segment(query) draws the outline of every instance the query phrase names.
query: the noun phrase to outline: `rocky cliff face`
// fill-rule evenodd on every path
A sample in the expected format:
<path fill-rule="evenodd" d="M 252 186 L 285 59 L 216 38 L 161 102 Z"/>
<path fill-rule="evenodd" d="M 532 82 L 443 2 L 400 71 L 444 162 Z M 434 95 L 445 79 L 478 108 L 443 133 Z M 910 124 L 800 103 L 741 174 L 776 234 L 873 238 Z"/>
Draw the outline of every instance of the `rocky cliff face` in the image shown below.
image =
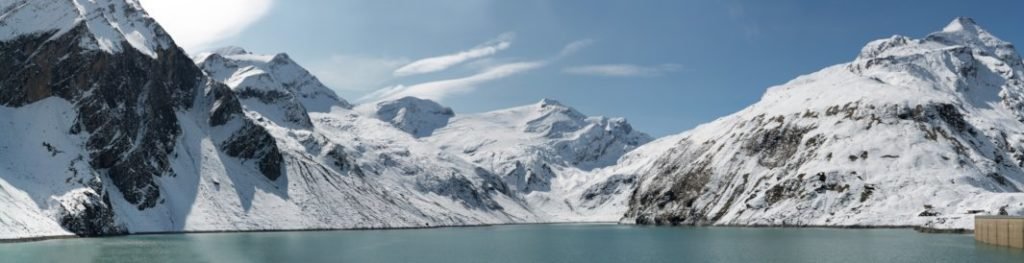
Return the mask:
<path fill-rule="evenodd" d="M 11 73 L 0 77 L 0 127 L 4 136 L 0 143 L 0 239 L 71 234 L 92 236 L 144 232 L 408 227 L 540 221 L 507 186 L 492 174 L 458 158 L 440 155 L 384 122 L 356 114 L 351 107 L 285 55 L 261 56 L 232 48 L 202 57 L 197 66 L 133 0 L 73 1 L 58 0 L 0 1 L 0 70 Z"/>
<path fill-rule="evenodd" d="M 552 101 L 521 111 L 527 114 L 508 130 L 531 146 L 513 154 L 544 155 L 519 164 L 520 174 L 481 167 L 482 163 L 467 160 L 463 152 L 450 152 L 420 138 L 447 124 L 453 111 L 432 102 L 407 98 L 394 105 L 380 104 L 373 117 L 354 110 L 286 55 L 261 56 L 233 47 L 190 59 L 133 0 L 76 1 L 0 1 L 0 70 L 11 73 L 0 78 L 0 116 L 4 139 L 0 140 L 0 239 L 71 234 L 91 236 L 144 232 L 407 227 L 552 221 L 562 220 L 541 209 L 530 192 L 554 189 L 549 181 L 563 170 L 608 161 L 648 139 L 618 119 L 588 118 Z M 545 167 L 547 174 L 534 174 L 532 167 Z"/>
<path fill-rule="evenodd" d="M 629 208 L 623 221 L 647 224 L 789 225 L 869 226 L 906 225 L 946 228 L 969 228 L 973 214 L 1023 213 L 1024 161 L 1024 130 L 1019 103 L 1024 81 L 1021 59 L 1011 45 L 996 38 L 969 19 L 961 17 L 942 30 L 919 40 L 898 36 L 869 43 L 854 62 L 834 66 L 770 89 L 760 102 L 740 112 L 705 125 L 674 138 L 659 141 L 650 146 L 664 149 L 653 158 L 612 172 L 639 177 L 639 184 L 629 199 Z"/>
<path fill-rule="evenodd" d="M 55 153 L 79 153 L 75 160 L 89 164 L 88 171 L 67 170 L 72 178 L 89 175 L 80 186 L 86 190 L 63 201 L 61 224 L 79 234 L 94 235 L 124 232 L 124 228 L 114 225 L 114 210 L 108 196 L 112 190 L 138 210 L 153 208 L 163 200 L 163 192 L 157 178 L 178 176 L 171 162 L 183 132 L 180 124 L 183 112 L 195 111 L 207 113 L 202 122 L 217 127 L 232 122 L 249 122 L 242 114 L 238 101 L 226 86 L 209 80 L 173 42 L 160 27 L 149 18 L 134 1 L 8 1 L 0 10 L 4 10 L 0 40 L 0 71 L 9 73 L 0 78 L 0 106 L 19 108 L 51 98 L 58 98 L 69 102 L 76 115 L 65 136 L 83 138 L 82 145 L 70 145 L 78 149 L 59 148 L 46 142 L 42 146 Z M 255 154 L 233 150 L 232 142 L 219 142 L 230 156 L 259 161 L 266 177 L 280 177 L 280 158 L 273 139 L 263 130 L 253 125 L 235 135 L 260 142 L 245 146 L 258 149 Z M 18 28 L 35 30 L 27 32 L 15 32 Z M 41 174 L 38 176 L 62 176 L 55 174 Z"/>

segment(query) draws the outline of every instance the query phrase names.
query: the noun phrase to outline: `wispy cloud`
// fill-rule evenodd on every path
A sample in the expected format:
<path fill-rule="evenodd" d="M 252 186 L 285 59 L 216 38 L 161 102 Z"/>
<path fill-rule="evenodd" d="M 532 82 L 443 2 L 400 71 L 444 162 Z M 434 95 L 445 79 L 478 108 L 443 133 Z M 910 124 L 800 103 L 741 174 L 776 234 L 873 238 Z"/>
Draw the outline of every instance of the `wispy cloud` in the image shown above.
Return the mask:
<path fill-rule="evenodd" d="M 190 52 L 195 52 L 228 38 L 233 37 L 242 32 L 249 26 L 267 14 L 273 4 L 274 0 L 141 0 L 140 2 L 149 14 L 154 17 L 175 40 L 181 46 Z"/>
<path fill-rule="evenodd" d="M 573 42 L 565 46 L 558 54 L 551 58 L 531 61 L 507 63 L 489 67 L 473 75 L 460 78 L 435 81 L 418 84 L 410 86 L 396 85 L 378 90 L 361 98 L 361 102 L 396 99 L 409 96 L 441 101 L 452 95 L 472 92 L 486 83 L 510 77 L 545 67 L 555 61 L 579 51 L 592 43 L 589 39 Z"/>
<path fill-rule="evenodd" d="M 585 39 L 581 40 L 578 40 L 570 43 L 563 48 L 558 57 L 563 57 L 575 54 L 584 49 L 594 44 L 595 41 L 591 39 Z"/>
<path fill-rule="evenodd" d="M 494 55 L 501 51 L 511 47 L 511 42 L 514 37 L 514 33 L 505 33 L 495 39 L 468 50 L 456 53 L 422 59 L 415 61 L 394 71 L 394 75 L 399 77 L 430 73 L 441 71 L 466 62 L 472 60 Z"/>
<path fill-rule="evenodd" d="M 317 61 L 310 64 L 310 70 L 326 84 L 330 87 L 338 91 L 345 91 L 364 92 L 380 88 L 393 78 L 392 71 L 410 62 L 404 58 L 390 58 L 356 55 L 335 55 L 325 60 Z"/>
<path fill-rule="evenodd" d="M 665 64 L 653 66 L 645 66 L 629 64 L 607 64 L 603 65 L 590 65 L 564 68 L 563 72 L 568 74 L 585 75 L 613 77 L 649 77 L 660 76 L 669 73 L 678 71 L 683 69 L 682 65 L 674 64 Z"/>
<path fill-rule="evenodd" d="M 383 100 L 396 99 L 409 96 L 440 101 L 451 95 L 466 93 L 473 91 L 480 85 L 492 81 L 508 77 L 528 71 L 536 69 L 544 66 L 545 62 L 534 61 L 532 62 L 519 62 L 500 65 L 490 68 L 471 76 L 461 78 L 429 82 L 406 87 L 404 86 L 396 86 L 383 89 L 367 96 L 364 100 L 376 98 Z"/>

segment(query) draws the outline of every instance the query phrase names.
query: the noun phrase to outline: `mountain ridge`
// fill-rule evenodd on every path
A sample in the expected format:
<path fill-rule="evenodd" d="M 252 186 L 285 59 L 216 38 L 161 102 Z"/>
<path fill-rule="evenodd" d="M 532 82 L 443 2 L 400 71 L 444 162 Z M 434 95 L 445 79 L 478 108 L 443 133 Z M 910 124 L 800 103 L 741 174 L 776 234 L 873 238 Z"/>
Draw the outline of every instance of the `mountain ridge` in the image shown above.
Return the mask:
<path fill-rule="evenodd" d="M 679 225 L 865 226 L 913 225 L 949 229 L 970 229 L 969 219 L 978 214 L 1024 214 L 1024 63 L 1011 43 L 1000 40 L 969 18 L 957 18 L 941 30 L 919 39 L 897 36 L 869 42 L 851 62 L 835 65 L 768 89 L 760 101 L 736 113 L 683 133 L 656 139 L 634 129 L 627 119 L 589 116 L 555 100 L 545 99 L 529 105 L 475 114 L 461 114 L 433 101 L 410 98 L 354 106 L 341 98 L 286 54 L 260 55 L 235 46 L 189 57 L 134 0 L 0 0 L 0 72 L 12 72 L 0 79 L 0 127 L 13 140 L 0 140 L 0 239 L 66 235 L 97 236 L 151 232 L 230 231 L 294 229 L 395 228 L 516 223 L 618 221 L 625 223 Z"/>
<path fill-rule="evenodd" d="M 970 229 L 973 214 L 1022 213 L 1020 188 L 1024 178 L 1019 161 L 1023 124 L 1018 120 L 1023 68 L 1013 46 L 994 37 L 968 19 L 958 18 L 943 30 L 918 40 L 897 36 L 869 43 L 853 62 L 836 65 L 769 89 L 757 104 L 659 143 L 665 151 L 642 164 L 610 170 L 636 177 L 640 181 L 623 221 L 642 224 L 824 226 L 916 225 L 932 227 Z"/>

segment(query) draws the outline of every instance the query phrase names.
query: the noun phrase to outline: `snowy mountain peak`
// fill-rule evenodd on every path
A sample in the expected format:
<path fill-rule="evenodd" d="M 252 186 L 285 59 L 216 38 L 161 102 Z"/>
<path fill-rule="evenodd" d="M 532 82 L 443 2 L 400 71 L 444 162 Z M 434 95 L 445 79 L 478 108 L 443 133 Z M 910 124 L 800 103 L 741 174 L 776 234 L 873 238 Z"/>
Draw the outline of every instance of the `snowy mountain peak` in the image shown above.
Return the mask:
<path fill-rule="evenodd" d="M 413 97 L 404 97 L 396 100 L 384 101 L 373 104 L 360 106 L 358 110 L 363 113 L 389 123 L 397 128 L 410 134 L 418 138 L 432 135 L 435 130 L 447 125 L 450 119 L 455 116 L 454 111 L 450 108 L 441 105 L 434 101 Z"/>
<path fill-rule="evenodd" d="M 310 125 L 306 112 L 330 112 L 332 107 L 352 108 L 350 104 L 339 97 L 308 71 L 284 53 L 273 55 L 265 55 L 255 54 L 239 47 L 225 47 L 212 52 L 200 54 L 194 58 L 196 64 L 215 80 L 226 84 L 234 90 L 244 99 L 252 98 L 262 105 L 250 104 L 250 108 L 279 123 L 296 123 L 305 126 Z M 275 114 L 269 111 L 284 111 Z"/>
<path fill-rule="evenodd" d="M 927 41 L 935 42 L 951 46 L 962 46 L 967 47 L 992 55 L 998 59 L 1010 64 L 1020 64 L 1021 59 L 1013 45 L 998 38 L 980 26 L 971 18 L 960 17 L 955 19 L 940 32 L 933 33 L 926 38 Z"/>
<path fill-rule="evenodd" d="M 543 99 L 537 103 L 538 106 L 543 108 L 552 106 L 559 107 L 565 107 L 565 105 L 558 101 L 553 99 L 545 98 Z"/>
<path fill-rule="evenodd" d="M 966 17 L 957 17 L 944 28 L 942 32 L 949 32 L 968 31 L 976 33 L 982 31 L 980 27 L 972 18 Z"/>
<path fill-rule="evenodd" d="M 1016 101 L 1024 100 L 1024 88 L 1021 77 L 1024 72 L 1024 64 L 1012 44 L 1001 40 L 979 26 L 971 18 L 957 18 L 941 31 L 933 33 L 922 39 L 913 39 L 902 36 L 896 36 L 871 42 L 864 48 L 856 60 L 848 66 L 854 74 L 871 79 L 882 84 L 900 87 L 905 91 L 919 93 L 911 96 L 875 96 L 877 101 L 897 101 L 901 100 L 922 101 L 945 101 L 955 98 L 963 98 L 972 103 L 985 104 L 1003 98 L 1005 105 L 1024 105 Z M 856 89 L 844 89 L 838 92 L 859 96 L 861 92 Z M 790 89 L 799 85 L 788 85 Z M 770 95 L 776 92 L 770 91 Z"/>
<path fill-rule="evenodd" d="M 942 31 L 931 34 L 928 38 L 930 40 L 950 45 L 958 45 L 974 47 L 985 47 L 992 48 L 1003 47 L 1009 43 L 999 39 L 976 23 L 973 19 L 964 17 L 959 17 L 950 22 Z"/>
<path fill-rule="evenodd" d="M 81 39 L 79 45 L 89 49 L 100 50 L 110 53 L 118 53 L 123 51 L 126 45 L 152 58 L 157 58 L 159 50 L 175 47 L 172 40 L 163 30 L 142 8 L 136 0 L 0 0 L 0 42 L 14 40 L 20 37 L 44 34 L 49 34 L 51 40 L 78 28 L 90 32 L 89 37 Z"/>
<path fill-rule="evenodd" d="M 514 190 L 531 194 L 527 197 L 530 203 L 541 205 L 545 213 L 576 214 L 590 213 L 577 204 L 583 191 L 592 185 L 604 181 L 590 177 L 586 172 L 612 165 L 624 154 L 652 140 L 649 136 L 634 130 L 623 118 L 589 117 L 554 100 L 546 99 L 535 104 L 483 113 L 462 115 L 452 119 L 447 126 L 422 139 L 449 151 L 454 155 L 460 155 L 497 175 Z"/>
<path fill-rule="evenodd" d="M 858 57 L 860 59 L 870 59 L 892 57 L 903 57 L 930 53 L 954 51 L 958 48 L 968 48 L 984 56 L 992 56 L 1009 64 L 1019 64 L 1020 58 L 1012 44 L 999 39 L 977 24 L 973 19 L 961 17 L 955 19 L 941 31 L 933 33 L 922 39 L 913 39 L 903 36 L 896 35 L 889 38 L 873 41 L 866 45 Z"/>
<path fill-rule="evenodd" d="M 224 46 L 226 47 L 219 48 L 212 51 L 210 52 L 214 54 L 218 54 L 222 56 L 228 56 L 243 55 L 252 54 L 252 53 L 241 47 L 235 46 Z"/>

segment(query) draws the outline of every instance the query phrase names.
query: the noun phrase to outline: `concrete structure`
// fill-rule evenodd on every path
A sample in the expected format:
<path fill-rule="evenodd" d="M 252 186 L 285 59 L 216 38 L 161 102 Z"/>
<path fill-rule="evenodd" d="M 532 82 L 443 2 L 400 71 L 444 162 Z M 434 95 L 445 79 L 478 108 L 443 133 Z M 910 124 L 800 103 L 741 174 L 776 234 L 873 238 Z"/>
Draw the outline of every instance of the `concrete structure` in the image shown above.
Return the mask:
<path fill-rule="evenodd" d="M 975 239 L 980 242 L 993 245 L 1011 247 L 1024 249 L 1024 217 L 998 216 L 975 216 Z"/>

